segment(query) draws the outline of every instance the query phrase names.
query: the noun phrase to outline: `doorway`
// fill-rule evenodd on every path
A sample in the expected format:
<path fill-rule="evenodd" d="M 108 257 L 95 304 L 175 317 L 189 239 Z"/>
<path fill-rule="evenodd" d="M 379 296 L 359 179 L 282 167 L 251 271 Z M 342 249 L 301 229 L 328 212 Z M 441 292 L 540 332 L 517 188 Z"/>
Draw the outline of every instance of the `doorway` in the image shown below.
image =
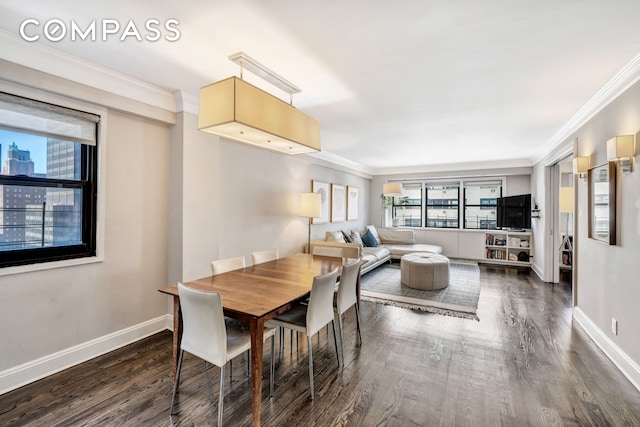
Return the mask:
<path fill-rule="evenodd" d="M 553 260 L 553 283 L 567 283 L 572 286 L 574 223 L 574 176 L 572 168 L 572 160 L 573 156 L 570 155 L 560 160 L 551 167 L 551 187 L 553 190 L 553 214 L 552 239 L 554 251 Z"/>

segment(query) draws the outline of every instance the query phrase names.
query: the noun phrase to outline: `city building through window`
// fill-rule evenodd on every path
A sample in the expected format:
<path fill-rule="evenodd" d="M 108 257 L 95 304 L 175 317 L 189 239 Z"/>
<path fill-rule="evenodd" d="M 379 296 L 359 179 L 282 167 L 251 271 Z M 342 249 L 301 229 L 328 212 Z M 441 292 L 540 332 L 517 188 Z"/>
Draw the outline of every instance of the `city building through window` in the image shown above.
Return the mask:
<path fill-rule="evenodd" d="M 477 229 L 497 229 L 497 199 L 502 196 L 504 178 L 492 181 L 482 180 L 459 180 L 439 181 L 430 180 L 402 182 L 402 195 L 393 197 L 391 216 L 393 226 L 422 228 Z"/>
<path fill-rule="evenodd" d="M 92 256 L 96 255 L 97 153 L 97 136 L 98 116 L 5 93 L 0 93 L 0 267 L 29 264 Z"/>

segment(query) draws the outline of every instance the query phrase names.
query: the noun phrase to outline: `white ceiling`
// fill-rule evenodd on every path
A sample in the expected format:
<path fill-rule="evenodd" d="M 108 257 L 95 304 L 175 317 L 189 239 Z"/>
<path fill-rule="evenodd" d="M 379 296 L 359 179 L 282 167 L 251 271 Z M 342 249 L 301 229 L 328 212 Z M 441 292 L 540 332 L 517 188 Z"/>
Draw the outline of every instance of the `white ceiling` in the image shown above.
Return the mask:
<path fill-rule="evenodd" d="M 216 1 L 210 0 L 156 1 L 0 0 L 0 28 L 16 34 L 22 21 L 32 17 L 44 23 L 54 17 L 70 25 L 72 20 L 85 28 L 92 20 L 117 19 L 123 26 L 132 19 L 144 37 L 146 19 L 178 19 L 181 36 L 178 42 L 122 40 L 112 35 L 108 41 L 50 41 L 24 42 L 26 50 L 43 44 L 127 75 L 169 89 L 197 95 L 200 87 L 238 73 L 238 67 L 226 58 L 241 50 L 303 89 L 294 99 L 295 106 L 320 121 L 323 151 L 357 163 L 372 173 L 445 166 L 460 169 L 480 164 L 531 165 L 558 142 L 553 136 L 624 66 L 640 52 L 640 0 L 403 0 L 394 2 L 378 0 L 339 1 L 277 0 Z M 245 78 L 288 100 L 286 95 L 246 74 Z"/>

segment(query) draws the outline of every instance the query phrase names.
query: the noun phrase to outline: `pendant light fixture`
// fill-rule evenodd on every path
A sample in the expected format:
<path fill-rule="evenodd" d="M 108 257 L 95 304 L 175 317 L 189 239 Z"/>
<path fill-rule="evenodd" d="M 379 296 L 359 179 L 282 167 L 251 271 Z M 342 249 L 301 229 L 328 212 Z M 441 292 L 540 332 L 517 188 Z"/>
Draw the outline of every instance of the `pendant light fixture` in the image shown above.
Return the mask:
<path fill-rule="evenodd" d="M 300 154 L 320 151 L 320 135 L 319 124 L 316 120 L 293 107 L 292 100 L 293 93 L 299 93 L 300 89 L 242 52 L 230 56 L 229 59 L 241 66 L 240 78 L 232 77 L 201 88 L 198 126 L 200 130 L 263 148 L 289 154 Z M 248 83 L 241 78 L 245 68 L 284 91 L 290 95 L 290 104 Z"/>

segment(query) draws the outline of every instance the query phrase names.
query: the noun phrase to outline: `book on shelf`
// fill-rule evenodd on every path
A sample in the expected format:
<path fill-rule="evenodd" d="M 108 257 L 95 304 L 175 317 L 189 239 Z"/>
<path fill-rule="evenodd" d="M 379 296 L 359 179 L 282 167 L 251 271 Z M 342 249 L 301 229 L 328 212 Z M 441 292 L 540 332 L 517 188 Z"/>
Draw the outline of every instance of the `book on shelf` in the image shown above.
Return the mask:
<path fill-rule="evenodd" d="M 506 259 L 506 253 L 504 250 L 496 249 L 487 249 L 487 259 L 491 259 L 502 260 Z"/>

